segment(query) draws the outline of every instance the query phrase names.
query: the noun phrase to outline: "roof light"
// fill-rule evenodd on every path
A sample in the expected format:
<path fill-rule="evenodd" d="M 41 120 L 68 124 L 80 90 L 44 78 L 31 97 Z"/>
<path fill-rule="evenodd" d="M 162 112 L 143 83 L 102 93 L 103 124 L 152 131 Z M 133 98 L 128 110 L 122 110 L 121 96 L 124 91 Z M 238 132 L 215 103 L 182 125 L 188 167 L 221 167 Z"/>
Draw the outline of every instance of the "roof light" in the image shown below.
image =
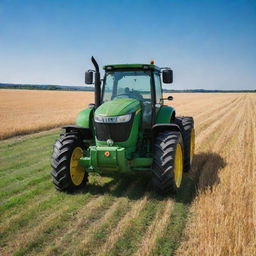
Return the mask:
<path fill-rule="evenodd" d="M 151 59 L 150 64 L 154 65 L 154 60 L 152 60 Z"/>
<path fill-rule="evenodd" d="M 114 68 L 112 66 L 108 66 L 107 65 L 106 70 L 112 70 Z"/>

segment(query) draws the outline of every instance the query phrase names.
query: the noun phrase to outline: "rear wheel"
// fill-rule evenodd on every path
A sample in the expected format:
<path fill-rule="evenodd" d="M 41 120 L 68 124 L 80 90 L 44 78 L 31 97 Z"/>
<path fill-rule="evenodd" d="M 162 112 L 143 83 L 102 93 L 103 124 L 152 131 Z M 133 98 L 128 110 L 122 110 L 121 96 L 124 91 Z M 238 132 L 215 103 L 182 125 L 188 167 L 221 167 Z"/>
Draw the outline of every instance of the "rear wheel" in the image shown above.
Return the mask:
<path fill-rule="evenodd" d="M 183 116 L 185 117 L 176 117 L 175 122 L 176 123 L 178 124 L 181 130 L 183 135 L 184 149 L 184 172 L 188 172 L 190 170 L 192 163 L 195 147 L 195 135 L 194 122 L 193 117 L 189 117 Z"/>
<path fill-rule="evenodd" d="M 166 131 L 158 134 L 155 140 L 154 147 L 153 155 L 152 176 L 152 181 L 154 186 L 157 191 L 163 194 L 170 192 L 176 192 L 180 188 L 182 180 L 183 170 L 183 142 L 182 137 L 180 132 L 172 131 Z"/>
<path fill-rule="evenodd" d="M 52 163 L 51 161 L 52 170 L 51 174 L 53 179 L 53 182 L 57 190 L 64 191 L 71 191 L 78 188 L 85 186 L 88 179 L 88 175 L 79 164 L 79 160 L 83 155 L 83 150 L 85 149 L 80 138 L 76 134 L 72 133 L 66 133 L 61 135 L 59 139 L 55 143 L 52 156 Z"/>

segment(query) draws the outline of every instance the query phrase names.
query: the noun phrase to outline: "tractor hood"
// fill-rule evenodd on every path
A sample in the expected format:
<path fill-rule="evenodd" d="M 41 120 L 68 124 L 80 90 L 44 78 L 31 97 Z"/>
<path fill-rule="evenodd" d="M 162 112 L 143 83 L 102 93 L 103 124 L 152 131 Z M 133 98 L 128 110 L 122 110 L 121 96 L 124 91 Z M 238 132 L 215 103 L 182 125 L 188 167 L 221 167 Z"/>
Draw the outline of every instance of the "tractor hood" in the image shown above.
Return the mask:
<path fill-rule="evenodd" d="M 142 107 L 140 107 L 140 103 L 138 100 L 130 98 L 116 98 L 116 99 L 104 103 L 97 108 L 95 112 L 96 115 L 111 116 L 115 116 L 124 115 L 130 113 L 136 112 L 136 111 Z"/>

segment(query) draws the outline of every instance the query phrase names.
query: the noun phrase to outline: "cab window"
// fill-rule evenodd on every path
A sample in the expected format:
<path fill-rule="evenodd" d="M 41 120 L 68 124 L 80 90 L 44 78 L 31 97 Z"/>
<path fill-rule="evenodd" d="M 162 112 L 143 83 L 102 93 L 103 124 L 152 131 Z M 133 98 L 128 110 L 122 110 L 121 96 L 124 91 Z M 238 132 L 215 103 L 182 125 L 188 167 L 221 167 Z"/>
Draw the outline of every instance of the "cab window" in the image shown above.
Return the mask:
<path fill-rule="evenodd" d="M 162 90 L 160 77 L 159 73 L 155 72 L 154 73 L 155 86 L 156 100 L 156 104 L 162 103 Z"/>
<path fill-rule="evenodd" d="M 150 71 L 139 70 L 137 71 L 117 71 L 107 72 L 106 75 L 103 87 L 103 102 L 109 101 L 118 98 L 134 98 L 138 100 L 143 102 L 148 101 L 146 102 L 151 102 L 151 80 Z"/>

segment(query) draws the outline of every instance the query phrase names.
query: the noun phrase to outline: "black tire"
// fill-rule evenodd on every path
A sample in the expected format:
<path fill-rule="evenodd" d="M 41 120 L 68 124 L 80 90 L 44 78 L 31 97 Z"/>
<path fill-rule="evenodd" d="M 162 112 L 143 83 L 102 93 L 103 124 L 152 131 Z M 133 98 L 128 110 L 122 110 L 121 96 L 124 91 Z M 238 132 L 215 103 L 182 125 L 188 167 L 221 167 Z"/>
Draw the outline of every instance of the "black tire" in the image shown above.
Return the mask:
<path fill-rule="evenodd" d="M 176 193 L 179 188 L 180 187 L 176 185 L 174 172 L 175 164 L 175 160 L 177 145 L 180 144 L 181 153 L 183 158 L 183 142 L 182 136 L 180 132 L 172 131 L 165 131 L 161 132 L 156 136 L 155 141 L 153 148 L 153 154 L 152 177 L 152 182 L 154 187 L 156 191 L 162 194 L 166 194 L 170 192 Z M 183 170 L 183 160 L 181 158 L 181 167 Z M 181 178 L 182 180 L 182 175 Z"/>
<path fill-rule="evenodd" d="M 75 148 L 79 147 L 84 150 L 84 147 L 81 140 L 77 134 L 71 133 L 66 133 L 61 135 L 59 139 L 57 139 L 55 144 L 53 148 L 52 158 L 51 162 L 52 172 L 51 173 L 54 185 L 57 190 L 62 191 L 70 192 L 76 189 L 81 188 L 85 186 L 88 180 L 88 174 L 86 171 L 81 183 L 81 184 L 77 185 L 73 182 L 71 177 L 70 170 L 70 162 L 72 154 Z"/>
<path fill-rule="evenodd" d="M 191 149 L 194 151 L 194 145 L 191 145 L 191 137 L 195 135 L 193 135 L 194 131 L 194 122 L 193 117 L 185 116 L 181 117 L 176 117 L 175 122 L 177 124 L 178 124 L 182 132 L 184 145 L 184 172 L 188 172 L 191 168 L 193 156 L 191 159 L 191 153 L 190 155 Z M 192 156 L 193 154 L 195 152 L 192 152 Z M 192 148 L 193 146 L 193 150 Z"/>

